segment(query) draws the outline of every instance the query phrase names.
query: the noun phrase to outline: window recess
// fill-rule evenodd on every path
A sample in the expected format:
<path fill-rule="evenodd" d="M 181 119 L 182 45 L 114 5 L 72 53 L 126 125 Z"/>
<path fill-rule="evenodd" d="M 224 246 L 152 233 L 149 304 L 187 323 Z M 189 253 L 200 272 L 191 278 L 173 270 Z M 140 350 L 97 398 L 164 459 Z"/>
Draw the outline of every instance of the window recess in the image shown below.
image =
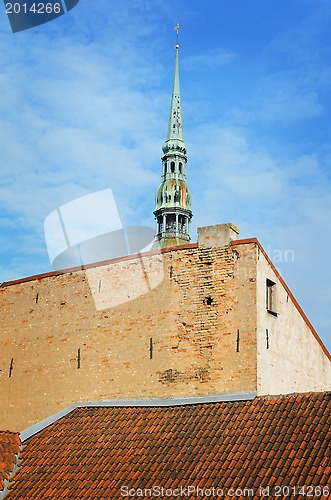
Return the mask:
<path fill-rule="evenodd" d="M 266 281 L 266 308 L 268 312 L 269 313 L 275 316 L 279 315 L 276 311 L 276 283 L 271 280 L 267 278 Z"/>

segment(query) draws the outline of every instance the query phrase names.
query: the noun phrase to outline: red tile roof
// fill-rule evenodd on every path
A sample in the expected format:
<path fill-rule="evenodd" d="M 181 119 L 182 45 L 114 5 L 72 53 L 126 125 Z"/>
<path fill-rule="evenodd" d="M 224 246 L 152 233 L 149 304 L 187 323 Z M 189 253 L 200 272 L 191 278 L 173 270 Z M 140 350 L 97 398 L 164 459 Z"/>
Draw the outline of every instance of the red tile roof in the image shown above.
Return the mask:
<path fill-rule="evenodd" d="M 0 430 L 0 496 L 2 491 L 3 491 L 5 487 L 5 481 L 8 480 L 10 475 L 14 468 L 16 462 L 16 458 L 19 453 L 19 448 L 21 444 L 19 434 L 7 431 L 2 433 Z"/>
<path fill-rule="evenodd" d="M 25 441 L 21 457 L 22 461 L 18 471 L 12 480 L 8 500 L 21 499 L 100 499 L 133 498 L 132 494 L 145 498 L 160 493 L 159 498 L 180 497 L 197 498 L 200 487 L 206 496 L 214 491 L 216 497 L 231 498 L 248 498 L 239 491 L 251 487 L 256 498 L 261 498 L 261 488 L 270 488 L 269 496 L 287 499 L 295 492 L 297 498 L 326 498 L 331 492 L 330 408 L 331 392 L 273 397 L 258 397 L 251 401 L 218 402 L 176 406 L 134 407 L 88 407 L 76 409 Z M 146 488 L 157 488 L 149 492 L 141 492 Z"/>

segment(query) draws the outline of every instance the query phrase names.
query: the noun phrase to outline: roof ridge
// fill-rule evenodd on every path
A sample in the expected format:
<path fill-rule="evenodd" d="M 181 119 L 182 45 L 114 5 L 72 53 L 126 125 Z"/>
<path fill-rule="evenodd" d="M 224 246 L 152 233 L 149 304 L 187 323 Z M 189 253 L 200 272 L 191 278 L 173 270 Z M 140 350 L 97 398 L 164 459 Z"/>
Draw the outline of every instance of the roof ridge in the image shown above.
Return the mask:
<path fill-rule="evenodd" d="M 175 398 L 168 398 L 162 399 L 158 398 L 134 399 L 105 399 L 94 401 L 78 401 L 23 430 L 20 434 L 20 438 L 22 442 L 28 439 L 42 430 L 68 414 L 79 408 L 98 407 L 165 407 L 184 406 L 211 403 L 225 403 L 247 401 L 253 401 L 256 396 L 256 391 L 249 393 L 243 393 L 216 395 Z"/>
<path fill-rule="evenodd" d="M 260 401 L 266 401 L 289 400 L 292 398 L 304 398 L 323 397 L 331 395 L 331 391 L 320 391 L 318 392 L 297 393 L 268 395 L 258 395 L 255 393 L 244 393 L 220 395 L 214 395 L 203 397 L 197 397 L 170 399 L 151 399 L 151 398 L 139 400 L 135 399 L 126 400 L 122 399 L 106 399 L 95 401 L 86 401 L 76 402 L 41 421 L 23 430 L 20 434 L 21 443 L 67 415 L 75 410 L 81 409 L 103 407 L 112 407 L 116 408 L 125 407 L 160 407 L 193 406 L 209 404 L 226 403 L 237 403 L 250 401 L 254 404 Z"/>

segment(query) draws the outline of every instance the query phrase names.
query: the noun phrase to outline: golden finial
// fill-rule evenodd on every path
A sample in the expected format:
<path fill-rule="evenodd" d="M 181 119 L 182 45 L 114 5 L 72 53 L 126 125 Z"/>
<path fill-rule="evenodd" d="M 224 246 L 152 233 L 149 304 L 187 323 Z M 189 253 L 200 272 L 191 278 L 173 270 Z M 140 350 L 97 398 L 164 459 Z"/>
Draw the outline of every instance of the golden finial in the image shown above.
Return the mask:
<path fill-rule="evenodd" d="M 178 22 L 177 24 L 174 28 L 174 29 L 176 32 L 176 44 L 175 48 L 178 49 L 179 49 L 179 28 L 180 26 Z"/>

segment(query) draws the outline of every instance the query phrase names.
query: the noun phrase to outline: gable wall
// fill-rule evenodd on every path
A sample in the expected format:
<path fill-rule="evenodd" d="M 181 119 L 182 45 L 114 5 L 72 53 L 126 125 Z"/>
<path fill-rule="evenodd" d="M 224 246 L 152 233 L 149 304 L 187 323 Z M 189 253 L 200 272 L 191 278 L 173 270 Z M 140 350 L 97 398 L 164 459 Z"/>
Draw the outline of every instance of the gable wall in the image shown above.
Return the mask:
<path fill-rule="evenodd" d="M 258 329 L 257 338 L 258 354 L 257 361 L 258 391 L 259 395 L 283 393 L 325 391 L 331 389 L 331 366 L 330 357 L 318 337 L 314 329 L 300 308 L 292 294 L 264 251 L 260 247 L 259 252 L 257 277 L 258 281 L 257 292 L 257 321 Z M 266 306 L 266 279 L 271 279 L 275 284 L 275 315 L 268 312 Z M 266 329 L 269 337 L 267 348 Z"/>

